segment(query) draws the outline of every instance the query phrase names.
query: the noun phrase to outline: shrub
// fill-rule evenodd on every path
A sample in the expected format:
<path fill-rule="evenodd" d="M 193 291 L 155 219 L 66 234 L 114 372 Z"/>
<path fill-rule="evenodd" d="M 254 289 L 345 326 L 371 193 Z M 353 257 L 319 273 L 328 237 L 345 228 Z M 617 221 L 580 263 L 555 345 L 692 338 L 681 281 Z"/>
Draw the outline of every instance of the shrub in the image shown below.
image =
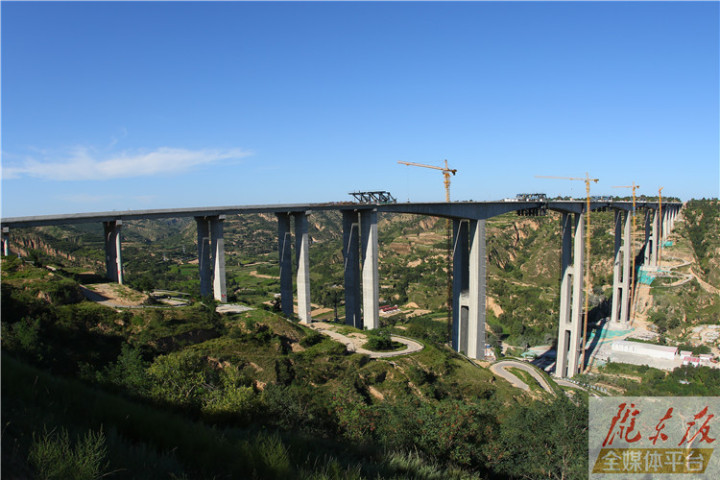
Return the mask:
<path fill-rule="evenodd" d="M 200 353 L 189 351 L 183 351 L 175 354 L 162 355 L 156 358 L 147 371 L 151 381 L 150 392 L 151 396 L 161 401 L 165 401 L 182 406 L 197 406 L 211 382 L 207 374 L 207 363 Z"/>
<path fill-rule="evenodd" d="M 49 282 L 47 286 L 47 292 L 53 304 L 60 305 L 74 304 L 82 301 L 84 297 L 77 283 L 68 279 L 62 279 L 57 281 Z"/>
<path fill-rule="evenodd" d="M 40 331 L 41 327 L 39 319 L 35 319 L 23 318 L 22 320 L 13 324 L 2 323 L 2 343 L 4 348 L 16 352 L 25 357 L 35 359 L 42 359 L 42 344 L 40 338 Z"/>
<path fill-rule="evenodd" d="M 319 343 L 323 340 L 324 337 L 321 333 L 313 332 L 301 340 L 300 343 L 303 347 L 310 347 Z"/>
<path fill-rule="evenodd" d="M 389 333 L 385 331 L 382 331 L 375 334 L 368 335 L 368 339 L 364 347 L 369 350 L 376 351 L 389 351 L 397 349 L 397 343 L 392 341 Z"/>
<path fill-rule="evenodd" d="M 143 359 L 139 350 L 127 344 L 123 344 L 120 353 L 115 363 L 107 366 L 102 373 L 98 372 L 96 376 L 97 380 L 101 382 L 108 382 L 136 394 L 143 395 L 150 391 L 150 379 L 147 372 L 148 364 Z"/>
<path fill-rule="evenodd" d="M 57 433 L 53 431 L 48 432 L 46 427 L 42 436 L 37 439 L 33 433 L 33 442 L 31 446 L 28 461 L 36 472 L 39 479 L 86 480 L 98 479 L 104 476 L 104 472 L 108 467 L 106 442 L 102 429 L 97 433 L 90 431 L 76 442 L 74 448 L 71 444 L 68 432 L 64 429 Z"/>

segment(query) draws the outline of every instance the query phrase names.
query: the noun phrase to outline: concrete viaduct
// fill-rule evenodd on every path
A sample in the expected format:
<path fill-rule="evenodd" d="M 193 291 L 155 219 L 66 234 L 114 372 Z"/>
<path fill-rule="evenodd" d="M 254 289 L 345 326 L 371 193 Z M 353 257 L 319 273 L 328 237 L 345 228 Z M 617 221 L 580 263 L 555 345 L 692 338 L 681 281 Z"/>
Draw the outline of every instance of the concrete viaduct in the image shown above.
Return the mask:
<path fill-rule="evenodd" d="M 223 230 L 226 216 L 259 213 L 274 213 L 278 220 L 278 245 L 282 310 L 287 317 L 293 314 L 292 271 L 295 264 L 299 320 L 306 324 L 311 323 L 309 259 L 308 216 L 313 211 L 340 210 L 343 218 L 343 244 L 346 323 L 359 328 L 374 329 L 380 327 L 379 314 L 378 236 L 377 216 L 379 212 L 414 214 L 447 218 L 453 221 L 453 301 L 452 348 L 474 359 L 483 359 L 485 350 L 486 258 L 485 222 L 488 218 L 515 211 L 555 210 L 561 213 L 562 230 L 561 287 L 556 377 L 571 377 L 580 371 L 581 339 L 583 323 L 583 283 L 586 201 L 526 201 L 367 204 L 305 204 L 242 206 L 109 212 L 6 218 L 2 220 L 2 254 L 9 255 L 10 232 L 16 228 L 102 222 L 104 227 L 107 276 L 110 280 L 122 283 L 121 229 L 123 222 L 128 220 L 194 217 L 196 221 L 201 295 L 212 295 L 220 302 L 227 302 Z M 631 255 L 631 222 L 633 206 L 631 202 L 591 201 L 590 210 L 611 209 L 615 212 L 615 254 L 613 276 L 612 321 L 628 322 L 630 310 Z M 636 202 L 636 208 L 645 211 L 644 265 L 657 267 L 660 244 L 672 227 L 681 203 Z M 295 263 L 291 256 L 292 245 L 291 216 L 294 220 Z"/>

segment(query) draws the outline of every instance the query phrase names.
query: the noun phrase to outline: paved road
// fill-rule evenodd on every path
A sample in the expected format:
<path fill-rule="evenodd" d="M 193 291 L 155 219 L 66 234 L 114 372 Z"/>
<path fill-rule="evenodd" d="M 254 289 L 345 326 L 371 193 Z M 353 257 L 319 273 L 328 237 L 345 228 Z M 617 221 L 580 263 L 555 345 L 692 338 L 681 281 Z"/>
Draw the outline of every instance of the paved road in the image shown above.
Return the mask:
<path fill-rule="evenodd" d="M 414 353 L 420 351 L 424 348 L 422 344 L 408 338 L 392 335 L 391 336 L 391 340 L 406 345 L 406 349 L 398 351 L 384 352 L 375 352 L 359 349 L 357 353 L 366 353 L 372 358 L 385 358 Z"/>
<path fill-rule="evenodd" d="M 409 354 L 420 351 L 424 348 L 422 344 L 413 340 L 403 337 L 391 335 L 391 340 L 406 345 L 405 349 L 397 351 L 383 352 L 378 352 L 367 350 L 361 347 L 365 344 L 367 339 L 366 335 L 358 333 L 350 337 L 339 333 L 333 330 L 333 326 L 322 322 L 313 322 L 309 327 L 319 332 L 332 338 L 340 343 L 344 344 L 349 352 L 365 354 L 372 358 L 386 358 Z"/>
<path fill-rule="evenodd" d="M 557 384 L 562 386 L 581 390 L 586 392 L 589 394 L 599 398 L 600 396 L 598 393 L 590 389 L 585 388 L 581 386 L 566 380 L 557 378 L 554 379 Z"/>
<path fill-rule="evenodd" d="M 526 363 L 515 360 L 503 360 L 491 365 L 490 370 L 494 373 L 509 381 L 512 385 L 525 391 L 529 391 L 530 387 L 515 375 L 505 369 L 512 367 L 520 369 L 529 373 L 540 385 L 543 389 L 555 396 L 555 392 L 543 376 L 534 368 Z"/>

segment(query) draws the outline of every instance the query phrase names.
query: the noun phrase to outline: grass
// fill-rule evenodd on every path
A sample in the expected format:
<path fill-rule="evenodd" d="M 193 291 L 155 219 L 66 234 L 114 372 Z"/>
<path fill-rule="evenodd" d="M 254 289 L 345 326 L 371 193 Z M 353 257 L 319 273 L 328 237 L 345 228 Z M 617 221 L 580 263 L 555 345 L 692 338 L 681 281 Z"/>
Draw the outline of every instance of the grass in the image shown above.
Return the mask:
<path fill-rule="evenodd" d="M 28 457 L 29 462 L 35 471 L 38 479 L 79 480 L 93 480 L 105 477 L 108 464 L 106 459 L 108 454 L 105 436 L 101 428 L 98 432 L 90 430 L 72 445 L 68 431 L 62 428 L 59 432 L 54 430 L 49 431 L 44 426 L 44 432 L 36 438 L 33 433 L 33 440 Z"/>
<path fill-rule="evenodd" d="M 532 375 L 528 372 L 519 368 L 509 367 L 507 370 L 529 386 L 530 390 L 534 392 L 547 393 L 546 391 Z"/>
<path fill-rule="evenodd" d="M 125 299 L 132 301 L 136 301 L 141 300 L 144 296 L 143 294 L 132 289 L 126 286 L 119 284 L 112 284 L 112 289 L 120 298 Z"/>

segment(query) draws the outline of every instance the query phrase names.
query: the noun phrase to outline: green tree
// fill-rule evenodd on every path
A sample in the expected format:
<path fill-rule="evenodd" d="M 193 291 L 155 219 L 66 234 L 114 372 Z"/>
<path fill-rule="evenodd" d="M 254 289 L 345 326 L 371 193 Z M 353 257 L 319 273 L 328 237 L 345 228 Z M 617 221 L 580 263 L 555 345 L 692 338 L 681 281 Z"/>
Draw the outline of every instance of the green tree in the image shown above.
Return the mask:
<path fill-rule="evenodd" d="M 97 372 L 97 380 L 101 382 L 106 382 L 128 390 L 130 392 L 139 395 L 144 395 L 150 392 L 151 386 L 151 378 L 147 371 L 148 363 L 144 361 L 139 349 L 124 343 L 121 348 L 121 352 L 116 362 L 108 366 L 101 372 Z"/>
<path fill-rule="evenodd" d="M 519 478 L 584 479 L 587 475 L 587 463 L 588 421 L 587 404 L 582 403 L 576 404 L 563 395 L 550 403 L 535 402 L 532 405 L 511 409 L 508 416 L 501 424 L 499 435 L 486 451 L 488 461 L 498 472 Z M 534 439 L 529 443 L 528 438 Z"/>

